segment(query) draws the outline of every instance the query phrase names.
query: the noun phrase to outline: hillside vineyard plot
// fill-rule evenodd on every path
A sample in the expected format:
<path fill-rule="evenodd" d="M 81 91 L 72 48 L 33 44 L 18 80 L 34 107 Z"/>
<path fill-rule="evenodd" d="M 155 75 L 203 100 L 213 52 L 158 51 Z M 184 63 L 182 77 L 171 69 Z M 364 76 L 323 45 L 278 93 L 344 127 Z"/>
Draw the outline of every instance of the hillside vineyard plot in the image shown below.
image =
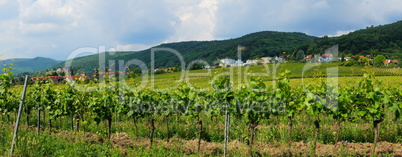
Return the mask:
<path fill-rule="evenodd" d="M 374 143 L 369 147 L 363 149 L 372 154 L 380 153 L 397 154 L 397 149 L 389 152 L 376 151 L 378 141 L 385 141 L 397 144 L 401 142 L 402 130 L 400 117 L 402 106 L 402 91 L 399 87 L 384 85 L 370 74 L 366 74 L 357 81 L 354 86 L 337 86 L 333 83 L 317 78 L 314 84 L 292 87 L 288 78 L 289 71 L 284 71 L 271 86 L 267 86 L 260 77 L 252 77 L 248 86 L 244 85 L 239 89 L 233 90 L 228 77 L 220 77 L 214 80 L 214 91 L 206 91 L 181 84 L 173 90 L 155 90 L 151 89 L 131 90 L 116 82 L 93 85 L 89 88 L 76 88 L 78 84 L 70 84 L 62 88 L 57 88 L 51 83 L 37 82 L 33 85 L 29 86 L 23 115 L 22 124 L 27 128 L 24 140 L 18 142 L 16 153 L 21 153 L 29 149 L 35 149 L 46 144 L 47 140 L 39 140 L 45 136 L 50 136 L 60 138 L 59 133 L 71 134 L 76 131 L 76 136 L 83 136 L 89 133 L 98 135 L 103 142 L 113 140 L 114 136 L 123 133 L 130 135 L 134 141 L 148 140 L 138 147 L 124 146 L 124 150 L 113 147 L 107 148 L 116 150 L 120 153 L 130 150 L 147 149 L 152 150 L 162 147 L 163 139 L 168 143 L 175 140 L 195 140 L 197 147 L 195 151 L 183 152 L 189 154 L 205 154 L 204 149 L 205 142 L 216 142 L 221 143 L 223 139 L 223 127 L 225 110 L 230 114 L 229 142 L 237 141 L 246 145 L 249 151 L 245 155 L 270 153 L 260 147 L 263 143 L 270 144 L 274 142 L 282 143 L 285 147 L 277 147 L 285 153 L 295 153 L 286 151 L 294 142 L 308 142 L 309 148 L 307 152 L 313 155 L 322 153 L 322 144 L 344 144 L 344 141 L 355 142 L 369 142 Z M 2 130 L 6 131 L 9 125 L 13 125 L 18 106 L 19 93 L 10 91 L 12 84 L 3 83 L 0 90 L 1 102 L 0 109 Z M 10 142 L 9 135 L 0 136 L 2 153 L 6 153 Z M 56 150 L 44 148 L 37 151 L 51 156 Z M 222 155 L 219 149 L 208 155 Z M 335 155 L 340 151 L 330 151 Z M 231 147 L 229 154 L 235 152 Z M 8 77 L 2 77 L 3 82 Z"/>

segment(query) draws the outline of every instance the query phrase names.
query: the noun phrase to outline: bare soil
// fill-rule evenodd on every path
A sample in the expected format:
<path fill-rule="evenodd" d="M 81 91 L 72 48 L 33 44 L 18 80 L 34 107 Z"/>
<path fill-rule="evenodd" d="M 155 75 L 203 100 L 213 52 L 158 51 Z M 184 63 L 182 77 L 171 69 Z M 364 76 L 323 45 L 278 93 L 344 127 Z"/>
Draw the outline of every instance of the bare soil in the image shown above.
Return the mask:
<path fill-rule="evenodd" d="M 313 156 L 311 143 L 307 142 L 299 142 L 279 143 L 275 142 L 269 143 L 265 143 L 256 141 L 254 145 L 251 147 L 244 143 L 234 140 L 229 142 L 228 149 L 231 156 L 248 156 L 252 153 L 264 156 Z M 204 156 L 216 155 L 220 156 L 223 152 L 223 143 L 201 141 L 201 148 L 199 153 L 198 150 L 198 140 L 185 140 L 177 138 L 171 138 L 169 141 L 156 139 L 153 146 L 162 148 L 173 151 L 180 151 L 184 153 L 184 155 L 200 154 Z M 357 143 L 339 142 L 335 144 L 323 144 L 317 143 L 316 156 L 370 156 L 373 143 Z M 141 147 L 149 149 L 149 138 L 141 138 L 136 140 L 123 132 L 121 133 L 112 134 L 110 141 L 113 147 L 123 152 L 121 154 L 128 155 L 125 153 L 127 149 L 135 149 Z M 380 156 L 389 155 L 402 157 L 402 144 L 398 143 L 378 142 L 376 149 L 376 154 Z M 105 140 L 92 133 L 85 133 L 83 136 L 88 139 L 87 143 L 101 143 Z"/>

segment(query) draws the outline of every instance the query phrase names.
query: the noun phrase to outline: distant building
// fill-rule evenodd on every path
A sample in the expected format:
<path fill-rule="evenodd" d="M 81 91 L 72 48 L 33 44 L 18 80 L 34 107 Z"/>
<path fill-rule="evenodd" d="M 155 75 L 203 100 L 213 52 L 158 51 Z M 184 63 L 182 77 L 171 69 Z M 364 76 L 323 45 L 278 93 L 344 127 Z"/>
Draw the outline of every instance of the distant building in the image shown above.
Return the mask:
<path fill-rule="evenodd" d="M 328 62 L 332 62 L 334 58 L 333 57 L 332 53 L 325 53 L 320 56 L 321 55 L 308 55 L 303 59 L 307 62 L 320 62 L 324 63 Z"/>
<path fill-rule="evenodd" d="M 222 67 L 234 67 L 250 65 L 265 64 L 263 65 L 268 64 L 273 62 L 277 62 L 281 63 L 285 62 L 285 58 L 283 58 L 283 56 L 278 57 L 277 56 L 273 57 L 263 57 L 260 59 L 258 59 L 246 60 L 245 64 L 242 60 L 239 59 L 237 60 L 229 58 L 221 59 L 219 61 L 219 66 Z M 206 69 L 215 68 L 211 66 L 206 66 L 204 68 Z"/>
<path fill-rule="evenodd" d="M 226 59 L 221 59 L 219 62 L 219 66 L 222 67 L 231 67 L 244 66 L 244 62 L 239 59 L 237 60 L 232 59 L 228 58 L 224 58 Z"/>
<path fill-rule="evenodd" d="M 101 72 L 97 74 L 101 75 L 105 75 L 112 76 L 113 74 L 113 76 L 117 73 L 115 72 Z M 129 74 L 129 72 L 118 71 L 117 74 L 124 74 L 122 73 L 126 74 Z M 96 75 L 96 73 L 91 73 L 94 75 Z"/>
<path fill-rule="evenodd" d="M 204 68 L 205 69 L 213 69 L 217 67 L 215 66 L 205 65 Z"/>
<path fill-rule="evenodd" d="M 234 59 L 226 58 L 224 59 L 220 59 L 219 62 L 219 66 L 222 67 L 229 67 L 230 65 L 235 63 L 235 60 Z"/>
<path fill-rule="evenodd" d="M 324 55 L 323 53 L 319 59 L 319 62 L 331 62 L 333 58 L 333 57 L 332 53 L 324 53 Z"/>
<path fill-rule="evenodd" d="M 272 60 L 272 57 L 262 57 L 261 60 L 262 60 L 262 64 L 266 65 L 264 64 L 270 64 Z"/>
<path fill-rule="evenodd" d="M 279 57 L 275 56 L 275 61 L 279 62 L 277 63 L 282 63 L 286 61 L 284 57 L 282 56 Z"/>
<path fill-rule="evenodd" d="M 154 68 L 154 72 L 161 71 L 161 69 L 160 68 L 156 68 L 155 70 Z"/>
<path fill-rule="evenodd" d="M 255 59 L 253 60 L 246 60 L 245 66 L 246 65 L 256 65 L 261 61 L 256 59 Z"/>
<path fill-rule="evenodd" d="M 345 61 L 347 61 L 352 57 L 347 57 L 347 55 L 343 55 Z M 338 57 L 339 62 L 341 59 L 342 61 L 342 56 Z"/>
<path fill-rule="evenodd" d="M 385 66 L 389 66 L 391 64 L 396 64 L 394 65 L 398 64 L 398 60 L 395 59 L 393 60 L 388 59 L 383 62 Z"/>
<path fill-rule="evenodd" d="M 170 67 L 166 68 L 158 68 L 154 69 L 154 72 L 161 71 L 167 72 L 172 71 L 173 71 L 177 68 L 175 67 Z M 120 74 L 120 71 L 119 72 Z"/>
<path fill-rule="evenodd" d="M 239 60 L 235 61 L 235 64 L 231 66 L 244 66 L 244 62 L 242 60 L 238 59 Z"/>
<path fill-rule="evenodd" d="M 308 55 L 303 59 L 307 62 L 316 62 L 318 58 L 317 59 L 317 55 Z"/>
<path fill-rule="evenodd" d="M 57 73 L 66 72 L 69 70 L 65 68 L 58 68 L 56 71 Z"/>

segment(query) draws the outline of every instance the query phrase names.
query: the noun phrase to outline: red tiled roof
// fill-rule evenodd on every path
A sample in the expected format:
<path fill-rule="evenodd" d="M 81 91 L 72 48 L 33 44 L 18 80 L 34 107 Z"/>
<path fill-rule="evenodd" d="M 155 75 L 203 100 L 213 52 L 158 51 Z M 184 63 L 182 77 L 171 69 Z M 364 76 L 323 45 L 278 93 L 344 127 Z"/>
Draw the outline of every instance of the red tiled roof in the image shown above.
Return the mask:
<path fill-rule="evenodd" d="M 97 74 L 101 75 L 113 75 L 116 73 L 114 72 L 101 72 Z M 118 71 L 119 74 L 124 73 L 122 71 Z M 94 75 L 97 73 L 92 73 Z M 125 73 L 128 74 L 128 72 Z"/>
<path fill-rule="evenodd" d="M 321 55 L 324 57 L 328 57 L 332 55 L 331 53 L 325 53 Z"/>
<path fill-rule="evenodd" d="M 308 59 L 313 57 L 313 55 L 307 55 L 306 59 L 307 57 Z M 314 56 L 316 56 L 315 54 Z"/>
<path fill-rule="evenodd" d="M 67 77 L 65 76 L 60 77 L 62 76 L 43 76 L 41 77 L 31 77 L 31 80 L 43 80 L 50 79 L 54 81 L 56 81 L 62 78 L 64 79 Z M 82 76 L 68 76 L 69 79 L 74 79 L 79 78 Z"/>

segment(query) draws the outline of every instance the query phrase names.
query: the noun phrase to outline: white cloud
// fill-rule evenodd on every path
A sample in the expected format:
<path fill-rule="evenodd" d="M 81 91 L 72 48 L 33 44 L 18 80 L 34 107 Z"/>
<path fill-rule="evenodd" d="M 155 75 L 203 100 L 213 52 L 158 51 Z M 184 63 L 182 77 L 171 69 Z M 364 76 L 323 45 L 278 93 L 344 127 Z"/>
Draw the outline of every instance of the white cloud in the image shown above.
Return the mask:
<path fill-rule="evenodd" d="M 337 33 L 335 32 L 339 30 L 354 30 L 363 28 L 368 25 L 375 25 L 391 23 L 402 19 L 402 8 L 400 6 L 402 1 L 392 0 L 379 1 L 369 0 L 368 4 L 363 1 L 337 0 L 339 1 L 311 0 L 302 1 L 296 0 L 272 1 L 245 1 L 227 0 L 222 3 L 224 5 L 218 6 L 217 17 L 216 36 L 226 38 L 240 36 L 249 33 L 266 30 L 279 31 L 295 31 L 307 33 L 311 35 L 320 36 Z"/>
<path fill-rule="evenodd" d="M 147 49 L 152 47 L 153 45 L 137 44 L 128 44 L 126 45 L 116 45 L 115 50 L 118 51 L 138 51 Z"/>
<path fill-rule="evenodd" d="M 348 34 L 354 31 L 355 30 L 339 30 L 341 31 L 336 31 L 336 34 L 332 35 L 326 35 L 329 37 L 337 37 Z"/>
<path fill-rule="evenodd" d="M 329 8 L 330 7 L 327 1 L 325 0 L 321 0 L 323 1 L 316 2 L 316 3 L 312 5 L 312 8 Z"/>
<path fill-rule="evenodd" d="M 199 1 L 194 1 L 183 4 L 179 1 L 170 1 L 173 7 L 171 8 L 174 14 L 178 19 L 178 20 L 173 23 L 175 28 L 175 33 L 168 37 L 164 42 L 180 41 L 189 40 L 211 40 L 215 38 L 213 32 L 214 34 L 215 25 L 216 21 L 215 14 L 218 6 L 218 2 L 214 0 L 201 0 Z"/>
<path fill-rule="evenodd" d="M 118 50 L 138 50 L 145 49 L 163 42 L 171 42 L 189 40 L 208 40 L 238 37 L 249 33 L 268 30 L 277 31 L 294 31 L 307 33 L 311 35 L 321 36 L 325 35 L 336 36 L 371 25 L 375 25 L 391 23 L 402 19 L 402 0 L 385 0 L 381 1 L 373 0 L 358 1 L 342 0 L 337 1 L 321 0 L 285 0 L 281 1 L 267 0 L 244 1 L 240 0 L 194 0 L 190 1 L 168 0 L 131 1 L 127 0 L 116 1 L 94 0 L 16 0 L 0 0 L 0 54 L 4 54 L 0 58 L 27 57 L 43 56 L 62 60 L 66 58 L 70 52 L 81 47 L 97 47 L 102 44 L 108 47 L 114 47 Z"/>
<path fill-rule="evenodd" d="M 51 34 L 55 33 L 56 35 L 60 32 L 68 30 L 73 28 L 76 24 L 76 20 L 78 20 L 80 16 L 78 10 L 73 8 L 75 4 L 73 3 L 64 3 L 60 0 L 38 0 L 27 6 L 21 5 L 19 18 L 20 20 L 20 28 L 23 33 L 31 34 L 47 34 L 45 33 Z"/>

